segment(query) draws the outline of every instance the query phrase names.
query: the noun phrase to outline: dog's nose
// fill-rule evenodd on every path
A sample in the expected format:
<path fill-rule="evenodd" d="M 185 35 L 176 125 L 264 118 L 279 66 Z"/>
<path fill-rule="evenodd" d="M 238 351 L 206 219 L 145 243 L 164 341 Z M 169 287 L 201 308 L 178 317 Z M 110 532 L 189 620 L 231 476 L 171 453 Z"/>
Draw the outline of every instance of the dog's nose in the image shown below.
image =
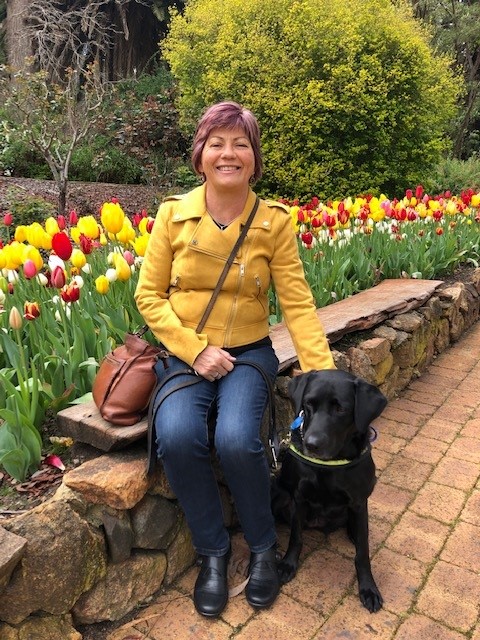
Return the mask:
<path fill-rule="evenodd" d="M 312 434 L 307 434 L 304 440 L 304 446 L 310 453 L 318 455 L 325 451 L 325 448 L 328 443 L 328 439 L 320 435 Z"/>

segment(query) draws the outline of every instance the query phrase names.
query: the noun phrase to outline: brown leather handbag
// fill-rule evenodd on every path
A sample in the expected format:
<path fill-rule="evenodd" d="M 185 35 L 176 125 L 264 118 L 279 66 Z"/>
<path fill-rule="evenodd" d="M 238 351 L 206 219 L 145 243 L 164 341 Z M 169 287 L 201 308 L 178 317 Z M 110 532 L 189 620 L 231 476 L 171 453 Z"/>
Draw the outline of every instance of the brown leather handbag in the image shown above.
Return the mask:
<path fill-rule="evenodd" d="M 125 335 L 124 344 L 118 346 L 105 356 L 101 363 L 93 384 L 92 392 L 93 398 L 103 418 L 117 426 L 130 426 L 139 421 L 147 412 L 151 394 L 156 384 L 156 375 L 153 368 L 159 359 L 166 361 L 168 354 L 164 349 L 154 346 L 141 337 L 149 328 L 145 326 L 138 333 Z"/>

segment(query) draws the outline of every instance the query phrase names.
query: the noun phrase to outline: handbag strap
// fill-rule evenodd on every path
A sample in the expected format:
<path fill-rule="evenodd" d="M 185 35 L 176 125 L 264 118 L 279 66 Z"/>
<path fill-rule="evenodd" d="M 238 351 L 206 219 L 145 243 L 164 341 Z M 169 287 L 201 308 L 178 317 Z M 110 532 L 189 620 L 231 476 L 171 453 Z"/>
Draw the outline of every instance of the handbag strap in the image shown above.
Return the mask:
<path fill-rule="evenodd" d="M 196 332 L 201 333 L 209 316 L 218 295 L 225 280 L 229 270 L 250 227 L 254 217 L 258 209 L 260 201 L 259 197 L 257 195 L 253 208 L 225 264 L 216 286 L 213 292 L 209 302 L 197 327 Z"/>

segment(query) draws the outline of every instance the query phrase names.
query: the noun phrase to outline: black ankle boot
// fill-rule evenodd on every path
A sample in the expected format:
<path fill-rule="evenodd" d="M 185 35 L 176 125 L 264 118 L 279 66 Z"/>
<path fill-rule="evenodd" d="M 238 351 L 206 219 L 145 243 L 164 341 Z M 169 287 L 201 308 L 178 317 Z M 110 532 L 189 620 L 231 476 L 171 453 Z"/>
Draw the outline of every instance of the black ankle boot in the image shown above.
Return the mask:
<path fill-rule="evenodd" d="M 224 555 L 219 557 L 209 556 L 201 556 L 201 568 L 195 584 L 194 593 L 194 604 L 197 611 L 201 614 L 208 617 L 217 617 L 224 609 L 228 600 L 228 588 L 227 571 L 230 554 L 230 550 Z"/>
<path fill-rule="evenodd" d="M 262 553 L 252 553 L 250 561 L 250 576 L 246 588 L 246 598 L 249 604 L 256 608 L 265 608 L 270 606 L 275 600 L 280 590 L 280 581 L 277 568 L 276 552 L 276 548 L 274 547 Z"/>

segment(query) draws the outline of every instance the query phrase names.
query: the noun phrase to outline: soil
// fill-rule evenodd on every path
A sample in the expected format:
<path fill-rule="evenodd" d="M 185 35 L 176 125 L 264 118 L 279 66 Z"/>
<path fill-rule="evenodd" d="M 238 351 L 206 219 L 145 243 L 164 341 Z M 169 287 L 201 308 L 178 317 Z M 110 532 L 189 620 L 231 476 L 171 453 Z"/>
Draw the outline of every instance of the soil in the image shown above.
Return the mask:
<path fill-rule="evenodd" d="M 117 198 L 125 212 L 130 215 L 145 209 L 152 215 L 156 212 L 162 195 L 156 187 L 145 185 L 123 185 L 103 183 L 71 182 L 69 184 L 67 200 L 67 212 L 73 209 L 80 215 L 96 214 L 104 202 L 110 201 L 112 197 Z M 15 193 L 16 199 L 22 193 L 29 196 L 40 197 L 56 206 L 58 205 L 58 191 L 54 181 L 9 177 L 0 177 L 0 215 L 9 209 L 9 201 Z"/>

